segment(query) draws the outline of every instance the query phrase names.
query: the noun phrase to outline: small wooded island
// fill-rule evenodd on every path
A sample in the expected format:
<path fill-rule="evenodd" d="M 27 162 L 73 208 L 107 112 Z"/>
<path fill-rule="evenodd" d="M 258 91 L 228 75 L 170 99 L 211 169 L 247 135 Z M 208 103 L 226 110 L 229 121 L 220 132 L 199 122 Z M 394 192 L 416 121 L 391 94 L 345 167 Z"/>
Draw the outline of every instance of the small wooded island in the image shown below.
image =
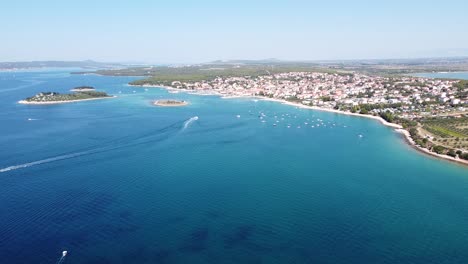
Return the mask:
<path fill-rule="evenodd" d="M 188 105 L 188 103 L 187 101 L 179 100 L 166 99 L 162 100 L 158 100 L 153 102 L 153 105 L 160 106 L 183 106 Z"/>
<path fill-rule="evenodd" d="M 113 97 L 104 92 L 100 92 L 92 90 L 88 90 L 84 91 L 83 90 L 73 93 L 66 94 L 62 94 L 55 92 L 42 92 L 34 96 L 27 98 L 24 100 L 19 101 L 19 103 L 24 104 L 53 104 L 75 102 L 80 101 L 102 99 L 107 98 L 111 98 Z"/>

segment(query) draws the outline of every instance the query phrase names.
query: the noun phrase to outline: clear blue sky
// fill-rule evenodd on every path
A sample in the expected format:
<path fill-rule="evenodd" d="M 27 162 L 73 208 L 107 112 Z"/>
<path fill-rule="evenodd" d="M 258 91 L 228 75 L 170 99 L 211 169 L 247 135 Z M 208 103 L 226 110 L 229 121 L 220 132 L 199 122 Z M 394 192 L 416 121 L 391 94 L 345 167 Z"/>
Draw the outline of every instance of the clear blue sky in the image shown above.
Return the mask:
<path fill-rule="evenodd" d="M 252 59 L 273 58 L 295 60 L 354 59 L 389 58 L 408 58 L 434 56 L 468 56 L 468 0 L 424 1 L 400 0 L 384 1 L 315 1 L 285 0 L 281 1 L 243 0 L 228 1 L 200 0 L 196 1 L 170 0 L 164 1 L 76 0 L 3 0 L 0 6 L 0 61 L 41 60 L 77 60 L 90 59 L 102 61 L 131 61 L 161 63 L 179 63 L 202 62 L 220 59 Z"/>

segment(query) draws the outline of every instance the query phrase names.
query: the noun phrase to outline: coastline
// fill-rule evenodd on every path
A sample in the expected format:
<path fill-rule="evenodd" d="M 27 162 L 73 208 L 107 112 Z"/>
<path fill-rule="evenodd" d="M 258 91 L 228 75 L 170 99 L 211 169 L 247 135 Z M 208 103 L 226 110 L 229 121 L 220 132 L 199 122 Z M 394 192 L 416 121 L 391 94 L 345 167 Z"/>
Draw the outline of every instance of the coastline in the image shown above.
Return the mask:
<path fill-rule="evenodd" d="M 25 100 L 21 100 L 17 102 L 20 104 L 33 105 L 45 105 L 60 104 L 77 102 L 86 101 L 96 100 L 105 99 L 116 98 L 116 96 L 111 96 L 109 97 L 90 98 L 84 99 L 75 100 L 61 101 L 57 101 L 39 102 L 29 102 Z"/>
<path fill-rule="evenodd" d="M 280 99 L 271 98 L 260 96 L 251 96 L 247 95 L 243 96 L 229 96 L 221 94 L 215 92 L 215 93 L 209 95 L 217 95 L 224 99 L 250 98 L 281 103 L 286 105 L 295 106 L 295 107 L 313 110 L 329 112 L 339 114 L 353 116 L 358 117 L 367 118 L 379 121 L 382 125 L 393 128 L 395 132 L 400 134 L 404 136 L 404 141 L 410 146 L 414 149 L 423 154 L 429 155 L 436 158 L 448 161 L 453 162 L 460 165 L 468 166 L 468 160 L 459 159 L 446 155 L 434 153 L 427 149 L 421 147 L 417 145 L 411 137 L 410 133 L 400 125 L 388 122 L 379 116 L 367 115 L 356 113 L 347 112 L 334 109 L 325 108 L 314 106 L 309 106 Z M 130 85 L 133 86 L 146 87 L 161 88 L 169 90 L 175 90 L 183 92 L 187 92 L 191 94 L 202 95 L 191 90 L 183 89 L 179 89 L 172 87 L 167 86 L 147 85 Z"/>
<path fill-rule="evenodd" d="M 467 160 L 459 159 L 446 155 L 440 154 L 438 154 L 427 149 L 421 147 L 415 143 L 410 134 L 407 130 L 403 129 L 395 129 L 396 132 L 399 133 L 404 136 L 405 142 L 414 149 L 421 153 L 428 155 L 435 158 L 441 159 L 452 162 L 462 165 L 468 166 L 468 162 Z"/>

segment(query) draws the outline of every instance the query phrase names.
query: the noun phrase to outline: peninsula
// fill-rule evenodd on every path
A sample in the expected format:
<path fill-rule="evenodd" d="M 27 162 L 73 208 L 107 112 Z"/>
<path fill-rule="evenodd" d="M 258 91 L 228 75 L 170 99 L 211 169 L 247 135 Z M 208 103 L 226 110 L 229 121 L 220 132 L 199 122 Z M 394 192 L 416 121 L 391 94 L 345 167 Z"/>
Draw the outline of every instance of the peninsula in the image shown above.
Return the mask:
<path fill-rule="evenodd" d="M 468 81 L 452 79 L 437 79 L 417 77 L 406 75 L 420 70 L 425 72 L 442 69 L 449 67 L 422 63 L 420 67 L 411 66 L 413 62 L 408 62 L 408 70 L 400 71 L 401 65 L 389 65 L 395 68 L 391 70 L 377 66 L 370 68 L 366 66 L 359 67 L 352 65 L 340 67 L 331 66 L 325 67 L 318 65 L 303 63 L 249 63 L 243 62 L 171 67 L 148 67 L 101 71 L 95 73 L 106 75 L 131 75 L 137 73 L 148 78 L 134 81 L 129 84 L 137 86 L 166 88 L 200 94 L 216 94 L 225 98 L 246 97 L 255 97 L 283 102 L 297 106 L 379 119 L 398 127 L 397 132 L 403 133 L 411 145 L 424 153 L 460 163 L 468 164 Z M 461 64 L 454 64 L 453 69 L 465 69 L 466 65 L 464 60 Z"/>
<path fill-rule="evenodd" d="M 183 106 L 188 105 L 188 102 L 181 100 L 163 99 L 165 100 L 157 100 L 153 102 L 153 105 L 159 106 L 172 107 L 179 106 Z"/>
<path fill-rule="evenodd" d="M 93 90 L 91 91 L 82 91 L 74 93 L 66 94 L 62 94 L 55 92 L 42 92 L 33 96 L 20 101 L 17 103 L 24 104 L 55 104 L 76 102 L 81 101 L 111 98 L 113 97 L 104 92 L 98 92 Z"/>

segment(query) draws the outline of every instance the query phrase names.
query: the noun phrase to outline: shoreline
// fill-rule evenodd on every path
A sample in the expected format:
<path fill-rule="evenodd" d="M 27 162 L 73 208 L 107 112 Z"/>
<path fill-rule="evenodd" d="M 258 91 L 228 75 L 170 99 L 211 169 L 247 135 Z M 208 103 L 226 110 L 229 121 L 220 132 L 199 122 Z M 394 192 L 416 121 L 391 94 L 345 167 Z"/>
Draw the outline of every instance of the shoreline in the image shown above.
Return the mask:
<path fill-rule="evenodd" d="M 356 113 L 347 112 L 334 109 L 325 108 L 316 106 L 309 106 L 280 99 L 271 98 L 260 96 L 251 96 L 247 95 L 243 96 L 233 96 L 225 95 L 214 92 L 212 95 L 216 95 L 221 96 L 222 99 L 250 98 L 252 98 L 267 101 L 277 102 L 283 104 L 297 107 L 306 109 L 329 112 L 339 114 L 358 117 L 367 118 L 379 121 L 383 125 L 392 128 L 395 132 L 400 134 L 404 136 L 404 141 L 411 147 L 419 152 L 419 153 L 424 154 L 440 159 L 461 165 L 468 166 L 468 160 L 456 158 L 446 155 L 434 153 L 427 149 L 416 145 L 409 132 L 400 125 L 388 122 L 379 116 L 367 115 Z M 191 90 L 183 89 L 179 89 L 172 87 L 167 86 L 145 85 L 132 85 L 130 86 L 148 87 L 161 88 L 169 90 L 176 90 L 189 93 L 198 95 L 199 94 Z"/>
<path fill-rule="evenodd" d="M 411 137 L 410 133 L 407 130 L 403 129 L 395 129 L 396 132 L 399 133 L 404 136 L 404 139 L 407 144 L 414 149 L 423 154 L 425 154 L 434 158 L 442 159 L 451 162 L 461 165 L 463 165 L 468 166 L 468 161 L 466 160 L 461 159 L 452 157 L 447 155 L 439 154 L 431 151 L 425 148 L 418 146 Z"/>
<path fill-rule="evenodd" d="M 105 99 L 116 98 L 116 96 L 112 96 L 108 97 L 92 98 L 74 100 L 62 101 L 56 101 L 38 102 L 30 102 L 25 100 L 21 100 L 17 102 L 18 104 L 33 105 L 45 105 L 60 104 L 77 102 L 86 101 L 96 100 Z"/>

